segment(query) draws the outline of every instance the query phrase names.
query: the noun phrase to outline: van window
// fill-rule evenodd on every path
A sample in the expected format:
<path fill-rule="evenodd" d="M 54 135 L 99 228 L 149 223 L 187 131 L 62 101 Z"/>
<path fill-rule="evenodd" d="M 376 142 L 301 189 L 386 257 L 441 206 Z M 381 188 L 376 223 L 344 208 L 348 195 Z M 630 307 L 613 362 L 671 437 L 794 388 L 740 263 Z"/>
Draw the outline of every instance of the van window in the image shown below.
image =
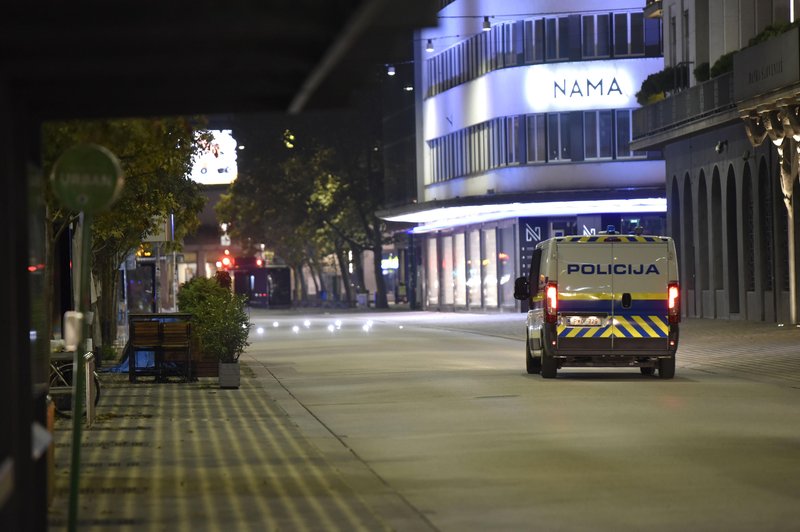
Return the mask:
<path fill-rule="evenodd" d="M 533 251 L 529 276 L 529 288 L 531 297 L 537 295 L 540 287 L 540 268 L 542 253 L 542 248 L 537 248 Z"/>

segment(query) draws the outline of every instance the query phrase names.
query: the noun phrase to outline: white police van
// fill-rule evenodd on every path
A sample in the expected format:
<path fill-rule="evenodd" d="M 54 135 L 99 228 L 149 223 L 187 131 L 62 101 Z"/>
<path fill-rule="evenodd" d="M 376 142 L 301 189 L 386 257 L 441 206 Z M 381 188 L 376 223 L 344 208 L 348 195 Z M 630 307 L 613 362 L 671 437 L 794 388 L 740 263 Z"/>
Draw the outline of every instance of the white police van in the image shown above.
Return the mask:
<path fill-rule="evenodd" d="M 529 276 L 516 279 L 514 298 L 528 302 L 526 354 L 526 367 L 529 374 L 541 373 L 543 378 L 555 378 L 558 368 L 567 366 L 639 367 L 643 374 L 652 375 L 658 370 L 659 378 L 672 379 L 675 372 L 675 354 L 678 346 L 680 313 L 678 266 L 674 242 L 670 237 L 617 234 L 611 226 L 608 231 L 594 236 L 568 236 L 552 238 L 538 244 L 533 253 Z"/>

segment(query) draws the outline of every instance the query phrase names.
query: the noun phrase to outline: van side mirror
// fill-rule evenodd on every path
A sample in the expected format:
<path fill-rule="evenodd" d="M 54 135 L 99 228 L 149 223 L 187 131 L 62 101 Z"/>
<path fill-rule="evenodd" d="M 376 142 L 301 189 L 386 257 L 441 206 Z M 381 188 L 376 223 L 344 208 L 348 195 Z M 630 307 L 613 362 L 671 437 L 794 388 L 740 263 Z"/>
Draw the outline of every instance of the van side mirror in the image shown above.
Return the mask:
<path fill-rule="evenodd" d="M 527 300 L 530 296 L 530 289 L 528 279 L 527 277 L 519 277 L 515 280 L 514 289 L 514 298 L 518 300 Z"/>

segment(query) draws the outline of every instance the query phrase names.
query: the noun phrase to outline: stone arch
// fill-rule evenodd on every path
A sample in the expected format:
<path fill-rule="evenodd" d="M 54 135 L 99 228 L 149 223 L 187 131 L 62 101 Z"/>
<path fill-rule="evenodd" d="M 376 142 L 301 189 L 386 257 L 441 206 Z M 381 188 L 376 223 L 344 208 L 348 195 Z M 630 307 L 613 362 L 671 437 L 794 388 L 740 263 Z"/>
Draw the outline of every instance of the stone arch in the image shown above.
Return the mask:
<path fill-rule="evenodd" d="M 699 174 L 698 187 L 698 198 L 697 202 L 698 208 L 698 215 L 697 224 L 698 230 L 697 253 L 697 263 L 698 269 L 697 274 L 699 285 L 697 288 L 701 295 L 701 302 L 704 293 L 711 289 L 709 275 L 710 271 L 709 264 L 710 260 L 709 251 L 709 228 L 708 190 L 705 173 L 702 169 Z M 704 315 L 704 310 L 701 304 L 700 316 Z"/>
<path fill-rule="evenodd" d="M 681 220 L 683 214 L 681 210 L 681 202 L 679 188 L 679 181 L 677 176 L 673 176 L 671 180 L 670 194 L 668 198 L 668 211 L 670 215 L 671 224 L 670 222 L 669 234 L 674 240 L 676 248 L 679 250 L 682 241 L 680 227 L 681 229 Z"/>
<path fill-rule="evenodd" d="M 772 198 L 767 161 L 762 157 L 759 166 L 757 193 L 758 203 L 758 227 L 757 254 L 758 262 L 757 269 L 760 282 L 760 289 L 766 291 L 772 291 L 774 287 L 773 278 L 774 272 L 773 219 Z"/>
<path fill-rule="evenodd" d="M 756 188 L 757 192 L 755 220 L 758 228 L 755 248 L 756 264 L 756 291 L 760 308 L 760 321 L 774 322 L 776 318 L 776 309 L 775 262 L 773 194 L 771 184 L 769 165 L 766 157 L 762 157 L 759 166 Z"/>
<path fill-rule="evenodd" d="M 729 314 L 741 314 L 740 300 L 739 230 L 737 201 L 735 171 L 733 165 L 730 165 L 727 172 L 726 189 L 726 224 L 726 239 L 727 249 L 726 262 L 728 266 L 727 288 L 728 292 L 728 308 Z"/>
<path fill-rule="evenodd" d="M 683 182 L 683 191 L 682 201 L 684 206 L 683 213 L 683 230 L 681 235 L 682 243 L 683 258 L 681 264 L 683 275 L 681 276 L 682 282 L 685 286 L 685 292 L 686 296 L 684 299 L 685 313 L 690 316 L 696 316 L 695 252 L 694 235 L 693 196 L 690 175 L 686 172 Z"/>
<path fill-rule="evenodd" d="M 755 234 L 754 213 L 753 188 L 750 165 L 746 163 L 743 171 L 741 201 L 743 245 L 743 265 L 742 272 L 744 280 L 744 288 L 745 292 L 755 292 L 756 287 L 755 276 Z"/>
<path fill-rule="evenodd" d="M 722 230 L 723 226 L 722 215 L 722 194 L 720 173 L 719 168 L 715 166 L 712 173 L 711 200 L 711 222 L 709 227 L 711 235 L 711 240 L 709 248 L 711 253 L 709 264 L 710 264 L 710 274 L 709 285 L 711 289 L 715 291 L 723 289 L 723 239 Z"/>

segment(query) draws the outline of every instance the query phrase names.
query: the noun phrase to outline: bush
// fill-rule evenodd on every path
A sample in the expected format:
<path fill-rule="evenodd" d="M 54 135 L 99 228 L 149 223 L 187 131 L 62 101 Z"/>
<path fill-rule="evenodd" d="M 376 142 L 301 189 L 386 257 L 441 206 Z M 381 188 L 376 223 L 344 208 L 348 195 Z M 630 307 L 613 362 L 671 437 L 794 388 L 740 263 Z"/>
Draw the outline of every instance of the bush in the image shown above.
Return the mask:
<path fill-rule="evenodd" d="M 668 67 L 661 71 L 649 75 L 643 82 L 641 86 L 640 91 L 636 93 L 637 102 L 641 105 L 646 105 L 664 97 L 665 93 L 679 89 L 688 87 L 688 70 L 686 64 Z"/>
<path fill-rule="evenodd" d="M 693 72 L 696 80 L 699 82 L 704 82 L 710 79 L 710 66 L 708 62 L 703 62 L 696 67 Z"/>
<path fill-rule="evenodd" d="M 204 353 L 215 356 L 222 362 L 235 362 L 247 346 L 250 324 L 245 308 L 246 297 L 236 295 L 213 279 L 195 278 L 181 286 L 177 298 L 180 312 L 192 313 L 192 333 L 198 342 L 200 350 Z"/>
<path fill-rule="evenodd" d="M 736 52 L 729 52 L 729 53 L 722 55 L 714 64 L 710 69 L 710 78 L 713 78 L 725 73 L 732 71 L 733 67 L 733 57 Z"/>

